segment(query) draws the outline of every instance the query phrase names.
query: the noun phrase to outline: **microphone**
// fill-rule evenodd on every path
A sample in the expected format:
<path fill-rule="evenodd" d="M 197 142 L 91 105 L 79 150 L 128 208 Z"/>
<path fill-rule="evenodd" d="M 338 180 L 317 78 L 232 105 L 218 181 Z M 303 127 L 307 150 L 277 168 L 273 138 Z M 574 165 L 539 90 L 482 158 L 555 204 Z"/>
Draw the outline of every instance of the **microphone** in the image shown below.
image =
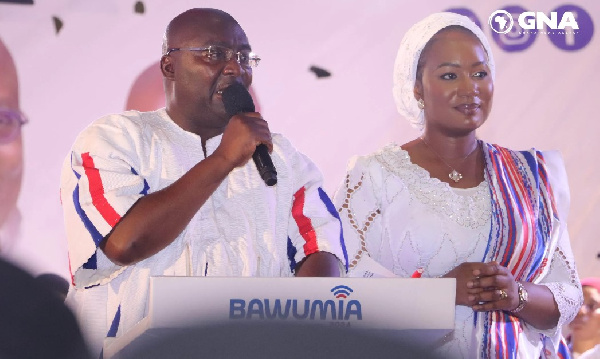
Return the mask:
<path fill-rule="evenodd" d="M 250 112 L 255 112 L 255 107 L 251 96 L 245 87 L 240 83 L 236 82 L 222 90 L 222 99 L 225 109 L 229 116 L 233 116 L 239 113 Z M 263 144 L 259 144 L 254 152 L 252 157 L 260 175 L 263 180 L 268 186 L 274 186 L 277 182 L 277 173 L 268 150 L 267 146 Z"/>

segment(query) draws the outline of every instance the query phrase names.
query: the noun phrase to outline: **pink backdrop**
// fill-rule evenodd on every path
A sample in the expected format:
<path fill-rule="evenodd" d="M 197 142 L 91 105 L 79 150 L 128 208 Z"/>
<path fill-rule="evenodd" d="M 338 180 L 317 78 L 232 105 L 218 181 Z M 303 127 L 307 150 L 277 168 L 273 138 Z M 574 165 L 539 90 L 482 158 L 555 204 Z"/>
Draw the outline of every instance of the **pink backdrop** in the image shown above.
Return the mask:
<path fill-rule="evenodd" d="M 274 132 L 283 132 L 324 170 L 326 189 L 331 195 L 343 178 L 347 161 L 352 155 L 370 153 L 389 141 L 403 143 L 419 135 L 396 112 L 391 92 L 393 63 L 400 40 L 410 25 L 430 13 L 456 7 L 470 10 L 483 24 L 484 31 L 491 39 L 492 31 L 486 22 L 491 13 L 516 2 L 492 1 L 451 1 L 317 0 L 295 1 L 255 0 L 251 2 L 228 0 L 194 1 L 186 0 L 170 1 L 146 0 L 144 14 L 134 12 L 135 1 L 40 0 L 34 5 L 0 4 L 0 36 L 16 61 L 21 91 L 21 107 L 31 120 L 24 129 L 25 175 L 19 204 L 23 217 L 22 239 L 10 255 L 35 273 L 54 272 L 68 277 L 67 256 L 58 190 L 61 164 L 78 132 L 97 117 L 124 109 L 132 85 L 140 74 L 159 59 L 164 28 L 170 19 L 187 8 L 200 6 L 217 7 L 231 13 L 245 29 L 253 47 L 264 59 L 255 71 L 253 88 L 260 99 L 261 110 Z M 598 116 L 593 111 L 600 92 L 600 48 L 597 34 L 585 39 L 600 19 L 600 2 L 594 0 L 568 1 L 578 7 L 577 16 L 582 22 L 581 32 L 553 40 L 547 33 L 517 39 L 492 41 L 497 67 L 494 108 L 490 117 L 479 133 L 480 137 L 515 149 L 561 149 L 565 160 L 571 188 L 570 234 L 581 276 L 600 275 L 600 241 L 598 237 L 600 210 L 600 167 L 594 153 L 600 153 Z M 524 9 L 548 13 L 566 4 L 565 0 L 521 1 Z M 161 102 L 160 88 L 149 74 L 147 100 Z M 319 79 L 307 69 L 313 65 L 327 69 L 333 76 Z M 57 34 L 52 17 L 59 18 L 64 26 Z M 507 51 L 520 46 L 522 51 Z"/>

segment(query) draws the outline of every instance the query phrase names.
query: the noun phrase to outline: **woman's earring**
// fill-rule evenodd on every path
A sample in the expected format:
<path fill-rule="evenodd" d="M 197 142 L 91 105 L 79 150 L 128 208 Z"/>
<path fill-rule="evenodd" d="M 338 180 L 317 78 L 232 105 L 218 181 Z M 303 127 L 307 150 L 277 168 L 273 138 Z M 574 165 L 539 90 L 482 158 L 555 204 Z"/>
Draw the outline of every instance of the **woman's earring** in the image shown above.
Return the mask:
<path fill-rule="evenodd" d="M 419 99 L 417 102 L 419 109 L 423 110 L 425 106 L 424 100 L 423 99 Z"/>

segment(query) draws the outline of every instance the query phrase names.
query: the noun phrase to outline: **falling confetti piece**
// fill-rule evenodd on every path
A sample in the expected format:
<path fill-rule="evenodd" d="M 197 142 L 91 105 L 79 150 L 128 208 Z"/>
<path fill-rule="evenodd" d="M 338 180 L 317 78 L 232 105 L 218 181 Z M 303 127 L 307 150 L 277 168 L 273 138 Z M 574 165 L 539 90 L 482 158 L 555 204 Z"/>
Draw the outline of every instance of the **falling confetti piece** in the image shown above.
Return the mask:
<path fill-rule="evenodd" d="M 61 30 L 63 26 L 63 23 L 61 19 L 55 16 L 52 17 L 56 33 L 58 36 L 58 34 Z"/>
<path fill-rule="evenodd" d="M 137 1 L 139 2 L 136 2 L 134 9 L 135 12 L 139 14 L 144 14 L 145 12 L 145 7 L 143 2 L 141 1 Z"/>
<path fill-rule="evenodd" d="M 330 77 L 331 75 L 332 74 L 328 71 L 322 68 L 316 66 L 312 66 L 308 69 L 312 72 L 318 77 L 316 78 L 321 78 Z"/>

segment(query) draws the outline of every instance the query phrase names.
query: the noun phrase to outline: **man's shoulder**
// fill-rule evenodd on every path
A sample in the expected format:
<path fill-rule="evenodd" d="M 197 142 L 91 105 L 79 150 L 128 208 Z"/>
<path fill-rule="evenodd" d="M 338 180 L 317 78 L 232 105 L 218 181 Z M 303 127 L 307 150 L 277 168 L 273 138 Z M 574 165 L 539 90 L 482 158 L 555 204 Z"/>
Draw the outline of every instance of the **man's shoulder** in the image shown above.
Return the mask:
<path fill-rule="evenodd" d="M 280 133 L 272 133 L 272 139 L 274 144 L 285 147 L 289 146 L 293 147 L 289 139 L 282 134 Z"/>
<path fill-rule="evenodd" d="M 143 136 L 159 126 L 164 122 L 164 116 L 160 111 L 142 112 L 130 110 L 119 113 L 108 114 L 95 120 L 86 127 L 77 137 L 76 142 L 87 141 L 91 138 L 117 139 L 121 137 L 135 138 Z"/>
<path fill-rule="evenodd" d="M 284 157 L 288 157 L 300 153 L 291 142 L 288 138 L 283 135 L 279 133 L 272 133 L 272 139 L 274 147 L 274 152 L 278 154 L 279 156 Z"/>
<path fill-rule="evenodd" d="M 164 120 L 165 114 L 160 110 L 148 112 L 142 112 L 134 110 L 130 110 L 118 113 L 109 114 L 101 117 L 91 123 L 90 127 L 98 126 L 121 127 L 139 127 L 139 128 L 156 125 Z"/>

